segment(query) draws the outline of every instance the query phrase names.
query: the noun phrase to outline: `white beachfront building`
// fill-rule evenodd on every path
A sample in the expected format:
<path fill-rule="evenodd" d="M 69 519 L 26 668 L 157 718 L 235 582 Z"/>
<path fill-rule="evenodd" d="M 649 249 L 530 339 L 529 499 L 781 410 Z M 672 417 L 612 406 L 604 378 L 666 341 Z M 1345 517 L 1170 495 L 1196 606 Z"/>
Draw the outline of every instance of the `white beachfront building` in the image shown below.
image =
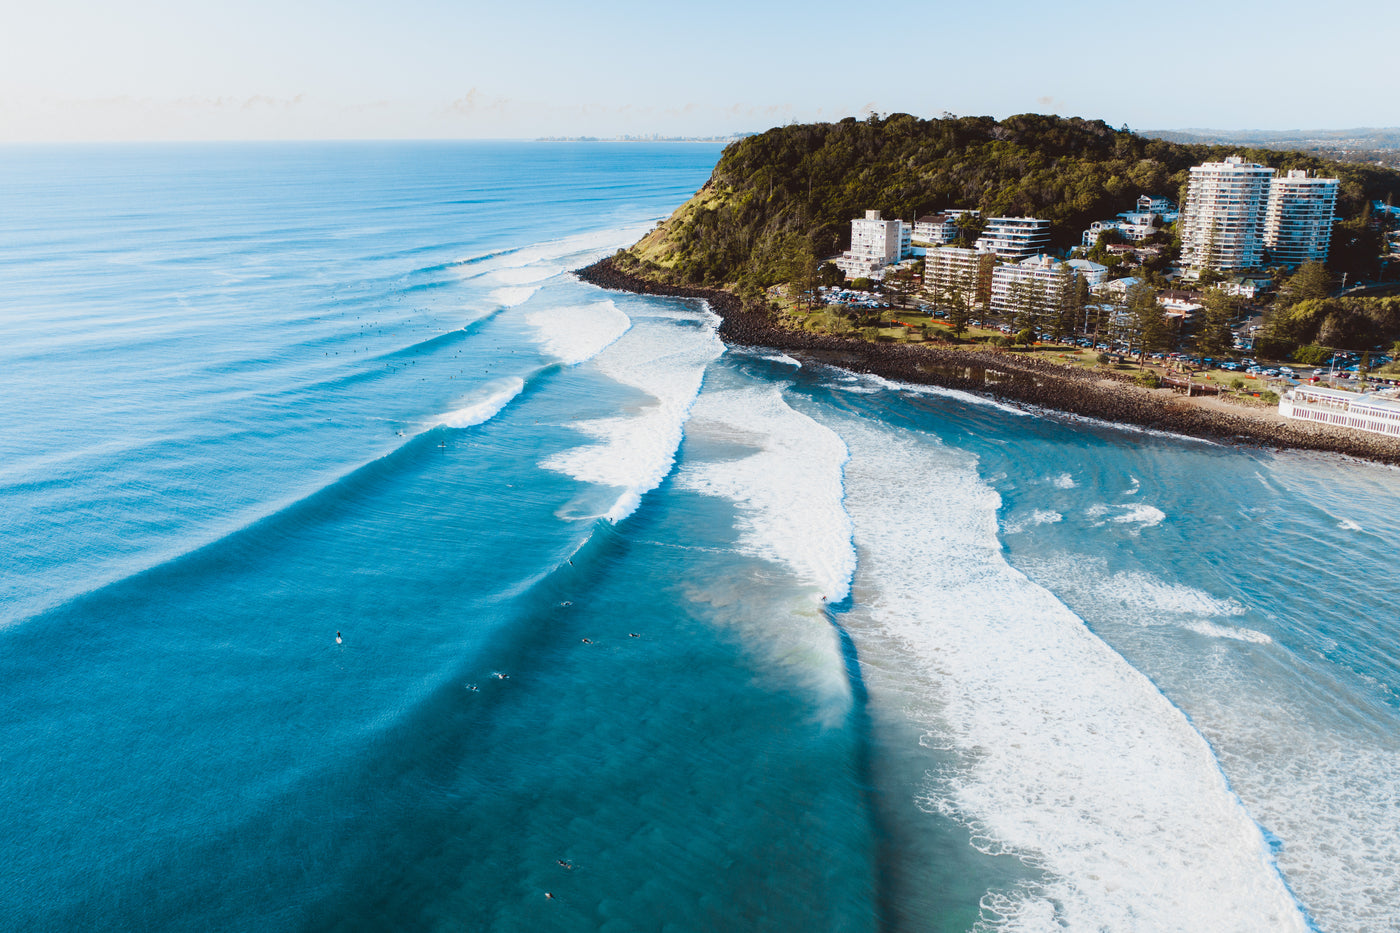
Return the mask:
<path fill-rule="evenodd" d="M 1073 280 L 1073 271 L 1063 263 L 1048 255 L 1038 255 L 1015 264 L 999 265 L 991 271 L 991 307 L 994 313 L 1009 317 L 1030 314 L 1046 317 L 1062 309 L 1066 291 Z"/>
<path fill-rule="evenodd" d="M 1287 391 L 1279 401 L 1279 413 L 1286 417 L 1323 423 L 1400 437 L 1400 401 L 1371 394 L 1362 394 L 1326 388 L 1299 385 Z"/>
<path fill-rule="evenodd" d="M 1258 267 L 1262 261 L 1264 245 L 1264 215 L 1274 169 L 1244 161 L 1240 156 L 1230 156 L 1223 162 L 1206 163 L 1191 168 L 1186 203 L 1181 213 L 1178 230 L 1182 245 L 1181 258 L 1183 265 L 1196 269 L 1240 270 Z"/>
<path fill-rule="evenodd" d="M 976 250 L 996 254 L 999 258 L 1010 261 L 1019 261 L 1041 254 L 1050 246 L 1050 220 L 1028 217 L 993 217 L 988 219 L 982 233 L 975 245 Z"/>
<path fill-rule="evenodd" d="M 1312 261 L 1325 261 L 1328 257 L 1339 183 L 1339 179 L 1310 177 L 1305 170 L 1291 170 L 1285 176 L 1273 178 L 1270 185 L 1264 224 L 1264 240 L 1273 262 L 1293 266 Z"/>
<path fill-rule="evenodd" d="M 851 220 L 851 248 L 834 260 L 834 264 L 849 278 L 876 277 L 882 269 L 910 255 L 911 247 L 910 238 L 911 230 L 900 220 L 884 220 L 879 210 L 866 210 L 865 217 Z"/>
<path fill-rule="evenodd" d="M 971 249 L 943 246 L 928 250 L 925 257 L 924 288 L 940 306 L 945 306 L 957 291 L 971 307 L 985 300 L 994 257 Z"/>

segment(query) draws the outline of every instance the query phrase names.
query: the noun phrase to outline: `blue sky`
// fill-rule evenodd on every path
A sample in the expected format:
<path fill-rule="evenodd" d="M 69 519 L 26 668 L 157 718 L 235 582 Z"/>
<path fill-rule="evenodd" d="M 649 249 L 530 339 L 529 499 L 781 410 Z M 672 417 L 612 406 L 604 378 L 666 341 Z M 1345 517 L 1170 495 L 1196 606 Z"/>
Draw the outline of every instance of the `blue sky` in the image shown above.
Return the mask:
<path fill-rule="evenodd" d="M 828 2 L 598 0 L 592 4 L 529 0 L 506 4 L 404 0 L 398 3 L 248 0 L 228 5 L 170 0 L 48 0 L 12 5 L 0 34 L 0 140 L 355 138 L 526 138 L 544 135 L 710 135 L 877 112 L 1009 115 L 1032 111 L 1097 118 L 1138 128 L 1332 128 L 1400 125 L 1395 49 L 1400 48 L 1400 14 L 1392 1 L 1359 0 L 1319 7 L 1277 2 L 1069 3 Z"/>

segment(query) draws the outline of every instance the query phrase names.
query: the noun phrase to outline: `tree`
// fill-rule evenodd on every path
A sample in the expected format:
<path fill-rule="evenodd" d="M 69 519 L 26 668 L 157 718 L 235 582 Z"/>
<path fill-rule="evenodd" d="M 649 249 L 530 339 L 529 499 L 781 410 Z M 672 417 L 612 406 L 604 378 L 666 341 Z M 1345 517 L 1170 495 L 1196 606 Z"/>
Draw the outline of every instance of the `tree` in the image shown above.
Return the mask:
<path fill-rule="evenodd" d="M 818 270 L 818 275 L 819 283 L 824 286 L 837 286 L 845 283 L 845 275 L 833 262 L 826 262 L 821 265 Z"/>
<path fill-rule="evenodd" d="M 1274 305 L 1279 308 L 1286 308 L 1305 300 L 1326 298 L 1330 295 L 1334 284 L 1332 279 L 1323 263 L 1314 261 L 1302 264 L 1294 274 L 1281 285 Z"/>
<path fill-rule="evenodd" d="M 883 280 L 885 289 L 891 296 L 896 307 L 906 307 L 915 291 L 915 274 L 913 269 L 907 266 L 903 266 L 888 272 Z"/>
<path fill-rule="evenodd" d="M 784 278 L 791 284 L 799 307 L 805 304 L 812 307 L 816 302 L 816 293 L 818 265 L 810 243 L 805 237 L 790 236 L 785 244 L 784 255 Z"/>
<path fill-rule="evenodd" d="M 1205 295 L 1205 307 L 1198 325 L 1195 341 L 1195 350 L 1202 356 L 1222 356 L 1233 350 L 1233 333 L 1231 325 L 1237 313 L 1238 303 L 1236 298 L 1219 289 L 1209 289 Z"/>
<path fill-rule="evenodd" d="M 948 295 L 947 307 L 948 321 L 954 336 L 960 338 L 966 330 L 971 314 L 971 304 L 969 298 L 963 290 L 955 286 L 950 291 Z"/>
<path fill-rule="evenodd" d="M 1164 310 L 1157 301 L 1155 291 L 1149 287 L 1135 284 L 1128 292 L 1128 316 L 1130 332 L 1129 349 L 1130 353 L 1135 342 L 1138 349 L 1139 361 L 1143 360 L 1148 352 L 1162 349 L 1165 345 L 1169 332 Z"/>

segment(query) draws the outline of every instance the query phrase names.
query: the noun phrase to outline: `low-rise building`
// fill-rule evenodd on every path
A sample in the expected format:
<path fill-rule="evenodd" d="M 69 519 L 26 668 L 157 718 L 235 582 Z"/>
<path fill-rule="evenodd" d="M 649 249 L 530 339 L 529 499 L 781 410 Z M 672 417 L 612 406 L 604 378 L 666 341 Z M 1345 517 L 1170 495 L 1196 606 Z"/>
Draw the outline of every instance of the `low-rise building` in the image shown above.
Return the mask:
<path fill-rule="evenodd" d="M 1339 390 L 1299 385 L 1287 391 L 1279 401 L 1279 413 L 1285 417 L 1316 422 L 1400 437 L 1400 401 L 1371 394 L 1361 394 Z"/>
<path fill-rule="evenodd" d="M 1166 198 L 1143 195 L 1137 199 L 1135 210 L 1120 212 L 1114 220 L 1094 221 L 1082 237 L 1082 245 L 1088 249 L 1096 245 L 1101 234 L 1108 231 L 1115 231 L 1125 239 L 1134 242 L 1146 239 L 1156 232 L 1159 225 L 1174 222 L 1179 215 L 1174 205 Z"/>
<path fill-rule="evenodd" d="M 999 258 L 1010 261 L 1020 261 L 1040 254 L 1049 248 L 1050 236 L 1050 222 L 1044 219 L 1028 217 L 994 217 L 988 219 L 982 234 L 976 242 L 975 247 L 979 251 L 996 254 Z"/>
<path fill-rule="evenodd" d="M 951 243 L 956 240 L 959 232 L 958 221 L 963 215 L 979 216 L 979 210 L 952 209 L 940 213 L 917 218 L 913 226 L 912 239 L 915 243 L 934 246 Z"/>
<path fill-rule="evenodd" d="M 1071 259 L 1064 262 L 1073 275 L 1084 280 L 1091 289 L 1102 284 L 1107 280 L 1108 268 L 1101 264 L 1085 259 Z"/>
<path fill-rule="evenodd" d="M 1204 293 L 1177 289 L 1168 289 L 1160 292 L 1156 297 L 1157 302 L 1168 314 L 1184 316 L 1189 318 L 1205 308 Z"/>
<path fill-rule="evenodd" d="M 1105 281 L 1097 286 L 1092 287 L 1094 293 L 1120 300 L 1125 299 L 1129 290 L 1142 282 L 1139 278 L 1132 276 Z"/>

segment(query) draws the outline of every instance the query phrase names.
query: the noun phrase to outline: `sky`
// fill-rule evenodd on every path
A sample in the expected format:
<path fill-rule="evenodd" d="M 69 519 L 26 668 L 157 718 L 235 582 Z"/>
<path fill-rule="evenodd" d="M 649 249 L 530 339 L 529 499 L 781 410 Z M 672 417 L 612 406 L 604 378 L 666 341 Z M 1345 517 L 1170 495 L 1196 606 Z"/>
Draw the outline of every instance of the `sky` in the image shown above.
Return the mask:
<path fill-rule="evenodd" d="M 1185 0 L 1177 4 L 1116 2 L 852 2 L 747 0 L 595 0 L 591 3 L 521 0 L 509 4 L 438 0 L 240 0 L 238 4 L 175 0 L 10 0 L 0 26 L 0 142 L 146 140 L 517 138 L 626 135 L 707 136 L 758 131 L 777 125 L 899 111 L 925 117 L 1036 112 L 1091 118 L 1139 129 L 1318 129 L 1400 125 L 1396 51 L 1400 46 L 1400 15 L 1393 0 L 1356 0 L 1306 8 L 1294 0 Z"/>

